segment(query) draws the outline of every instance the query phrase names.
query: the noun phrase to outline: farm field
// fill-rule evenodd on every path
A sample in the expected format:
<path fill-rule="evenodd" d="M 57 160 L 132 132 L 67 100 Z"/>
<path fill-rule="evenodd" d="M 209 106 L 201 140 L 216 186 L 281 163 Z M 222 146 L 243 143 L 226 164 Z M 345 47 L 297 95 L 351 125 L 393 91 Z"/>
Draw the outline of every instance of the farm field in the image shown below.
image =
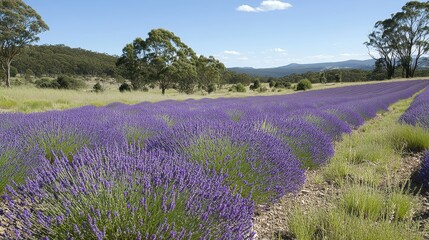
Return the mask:
<path fill-rule="evenodd" d="M 124 93 L 118 91 L 119 84 L 105 84 L 106 91 L 98 93 L 92 92 L 90 87 L 80 90 L 66 90 L 44 89 L 37 88 L 29 85 L 17 86 L 13 88 L 0 88 L 0 112 L 37 112 L 51 110 L 61 110 L 89 105 L 98 106 L 103 106 L 115 102 L 119 102 L 127 104 L 135 104 L 146 101 L 151 102 L 157 102 L 167 100 L 176 100 L 181 101 L 189 99 L 218 98 L 236 98 L 254 96 L 264 96 L 281 95 L 295 93 L 293 89 L 270 89 L 267 84 L 263 84 L 269 91 L 261 93 L 247 89 L 246 93 L 228 92 L 229 86 L 227 85 L 215 92 L 210 94 L 206 92 L 196 92 L 193 94 L 187 95 L 172 89 L 167 90 L 165 95 L 161 95 L 161 90 L 157 88 L 148 90 L 149 92 L 136 91 Z M 341 83 L 313 84 L 313 88 L 307 91 L 366 84 L 376 84 L 384 81 L 374 81 L 372 82 L 349 82 Z M 404 81 L 401 79 L 389 80 L 389 82 L 396 81 Z M 91 86 L 96 82 L 90 82 L 86 85 Z"/>
<path fill-rule="evenodd" d="M 4 113 L 0 115 L 0 189 L 3 193 L 0 221 L 0 236 L 13 239 L 67 238 L 84 239 L 110 239 L 114 238 L 141 239 L 241 239 L 257 238 L 340 239 L 371 239 L 375 236 L 394 237 L 398 239 L 423 239 L 426 229 L 416 221 L 424 200 L 410 193 L 413 189 L 406 182 L 407 173 L 397 173 L 405 166 L 401 159 L 406 158 L 418 169 L 420 158 L 417 154 L 429 148 L 429 136 L 427 123 L 429 80 L 412 80 L 341 87 L 283 95 L 174 101 L 146 102 L 131 105 L 115 102 L 102 107 L 87 106 L 66 110 L 26 114 L 20 113 Z M 273 215 L 280 218 L 265 222 L 277 221 L 286 215 L 287 221 L 265 226 L 260 224 L 261 217 L 270 213 L 271 209 L 281 209 Z M 414 184 L 428 184 L 427 169 L 422 167 Z M 320 200 L 300 205 L 307 195 L 320 194 Z M 332 192 L 318 191 L 321 186 Z M 348 233 L 347 229 L 356 229 L 355 233 Z M 408 107 L 417 94 L 416 100 Z"/>

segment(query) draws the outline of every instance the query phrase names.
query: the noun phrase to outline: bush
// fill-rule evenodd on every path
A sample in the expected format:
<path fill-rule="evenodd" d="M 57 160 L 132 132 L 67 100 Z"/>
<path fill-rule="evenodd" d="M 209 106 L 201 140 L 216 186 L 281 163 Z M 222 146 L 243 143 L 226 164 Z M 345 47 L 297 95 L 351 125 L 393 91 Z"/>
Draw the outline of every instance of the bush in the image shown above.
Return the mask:
<path fill-rule="evenodd" d="M 284 84 L 280 82 L 276 82 L 274 85 L 275 88 L 284 88 Z"/>
<path fill-rule="evenodd" d="M 264 86 L 265 87 L 260 87 L 258 91 L 261 93 L 266 92 L 269 90 Z"/>
<path fill-rule="evenodd" d="M 93 87 L 93 90 L 98 93 L 99 92 L 103 92 L 105 90 L 104 87 L 99 83 L 101 82 L 97 82 Z"/>
<path fill-rule="evenodd" d="M 312 87 L 312 83 L 307 79 L 302 79 L 297 85 L 297 91 L 303 90 L 304 91 L 308 89 L 311 89 Z"/>
<path fill-rule="evenodd" d="M 270 81 L 269 83 L 269 87 L 272 88 L 276 86 L 276 82 L 274 81 Z"/>
<path fill-rule="evenodd" d="M 210 83 L 207 88 L 207 91 L 209 94 L 215 91 L 216 91 L 216 85 L 214 83 Z"/>
<path fill-rule="evenodd" d="M 56 80 L 52 80 L 45 78 L 41 78 L 43 79 L 36 80 L 35 85 L 39 88 L 46 88 L 59 89 L 60 87 L 60 86 Z"/>
<path fill-rule="evenodd" d="M 131 92 L 131 87 L 128 83 L 124 82 L 124 83 L 120 85 L 119 90 L 120 92 L 124 92 L 126 91 Z"/>
<path fill-rule="evenodd" d="M 235 85 L 235 88 L 236 92 L 246 92 L 246 89 L 242 83 L 239 83 Z"/>
<path fill-rule="evenodd" d="M 251 229 L 253 205 L 250 201 L 239 196 L 223 185 L 224 177 L 216 174 L 208 175 L 201 166 L 187 161 L 182 157 L 160 152 L 146 152 L 133 147 L 122 149 L 112 147 L 105 150 L 93 151 L 86 149 L 80 152 L 71 162 L 66 158 L 56 158 L 54 162 L 36 170 L 34 179 L 27 179 L 25 184 L 15 188 L 7 187 L 8 208 L 11 214 L 7 214 L 8 221 L 24 223 L 18 228 L 13 226 L 6 234 L 6 239 L 150 239 L 144 236 L 149 236 L 153 239 L 252 239 L 253 235 Z M 18 203 L 16 199 L 23 200 Z"/>
<path fill-rule="evenodd" d="M 56 80 L 59 85 L 59 88 L 62 89 L 68 89 L 77 90 L 81 88 L 85 87 L 85 83 L 81 80 L 77 79 L 67 76 L 59 76 Z"/>
<path fill-rule="evenodd" d="M 251 90 L 256 90 L 260 88 L 261 88 L 261 84 L 259 80 L 255 80 L 251 86 L 250 87 Z"/>
<path fill-rule="evenodd" d="M 143 93 L 144 92 L 149 92 L 149 88 L 145 86 L 142 88 Z"/>

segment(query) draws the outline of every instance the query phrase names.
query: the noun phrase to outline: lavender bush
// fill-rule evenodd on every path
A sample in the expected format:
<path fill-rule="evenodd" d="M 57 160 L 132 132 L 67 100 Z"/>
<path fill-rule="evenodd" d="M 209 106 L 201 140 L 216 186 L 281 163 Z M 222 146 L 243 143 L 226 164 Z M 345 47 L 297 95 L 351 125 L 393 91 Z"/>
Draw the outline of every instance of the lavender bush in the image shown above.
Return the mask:
<path fill-rule="evenodd" d="M 427 88 L 427 89 L 417 96 L 416 98 L 410 106 L 408 110 L 401 116 L 400 121 L 404 123 L 416 126 L 416 125 L 429 129 L 429 88 Z"/>
<path fill-rule="evenodd" d="M 6 216 L 10 222 L 21 222 L 22 225 L 9 232 L 7 237 L 13 239 L 160 239 L 244 239 L 252 236 L 251 221 L 254 206 L 250 201 L 232 193 L 229 189 L 223 185 L 224 176 L 216 174 L 205 175 L 206 170 L 197 165 L 186 161 L 181 157 L 175 156 L 158 151 L 146 152 L 134 147 L 120 148 L 116 147 L 103 150 L 94 150 L 85 149 L 77 154 L 70 163 L 67 157 L 55 158 L 53 163 L 44 168 L 37 168 L 36 177 L 15 188 L 8 187 L 6 197 L 9 211 Z"/>
<path fill-rule="evenodd" d="M 297 192 L 304 182 L 304 170 L 289 148 L 275 137 L 262 131 L 254 129 L 253 124 L 239 124 L 232 120 L 230 122 L 212 121 L 204 121 L 192 122 L 175 126 L 167 133 L 158 137 L 148 143 L 148 149 L 162 149 L 169 152 L 173 152 L 187 157 L 190 161 L 199 163 L 207 169 L 226 174 L 225 182 L 233 188 L 237 187 L 241 195 L 245 197 L 250 196 L 257 203 L 271 202 L 277 200 L 286 193 Z"/>
<path fill-rule="evenodd" d="M 252 224 L 253 204 L 276 201 L 285 194 L 297 192 L 304 184 L 304 168 L 322 166 L 333 154 L 333 145 L 343 134 L 349 132 L 396 101 L 409 97 L 429 85 L 429 81 L 406 81 L 346 87 L 278 96 L 171 101 L 152 103 L 146 102 L 130 106 L 116 103 L 99 108 L 89 106 L 70 110 L 31 114 L 0 114 L 0 185 L 14 181 L 21 182 L 27 177 L 25 184 L 7 187 L 6 196 L 8 208 L 7 216 L 14 229 L 8 229 L 6 237 L 14 239 L 241 239 L 252 238 Z M 413 103 L 416 109 L 428 101 L 422 98 L 428 90 Z M 426 124 L 419 118 L 419 124 Z"/>

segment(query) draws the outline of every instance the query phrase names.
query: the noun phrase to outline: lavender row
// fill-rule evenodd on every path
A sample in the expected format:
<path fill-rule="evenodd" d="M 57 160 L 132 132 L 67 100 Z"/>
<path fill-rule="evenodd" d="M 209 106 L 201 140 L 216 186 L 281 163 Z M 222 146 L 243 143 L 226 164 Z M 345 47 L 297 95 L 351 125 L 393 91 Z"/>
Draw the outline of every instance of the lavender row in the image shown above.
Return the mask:
<path fill-rule="evenodd" d="M 237 239 L 252 238 L 251 221 L 254 203 L 267 203 L 276 201 L 285 194 L 298 192 L 305 180 L 305 168 L 321 166 L 333 155 L 333 143 L 377 113 L 400 99 L 407 98 L 427 86 L 429 81 L 411 81 L 340 88 L 280 96 L 231 99 L 168 101 L 157 103 L 142 103 L 130 106 L 117 103 L 100 108 L 86 107 L 64 111 L 32 114 L 0 114 L 0 136 L 3 141 L 0 156 L 0 175 L 22 183 L 22 175 L 32 176 L 22 185 L 7 188 L 9 210 L 8 217 L 11 222 L 25 222 L 24 227 L 8 233 L 10 238 L 32 238 L 36 239 L 58 235 L 64 238 L 90 238 L 107 239 L 125 236 L 138 239 L 194 238 L 199 239 Z"/>
<path fill-rule="evenodd" d="M 426 88 L 422 93 L 418 95 L 404 114 L 400 117 L 400 121 L 405 123 L 408 124 L 416 126 L 420 126 L 424 128 L 429 129 L 429 88 Z"/>
<path fill-rule="evenodd" d="M 401 116 L 399 121 L 407 124 L 415 126 L 419 126 L 429 131 L 429 88 L 427 88 L 416 97 L 410 106 L 405 113 Z M 423 153 L 421 165 L 416 177 L 416 180 L 421 183 L 426 187 L 429 187 L 429 151 L 426 151 Z"/>

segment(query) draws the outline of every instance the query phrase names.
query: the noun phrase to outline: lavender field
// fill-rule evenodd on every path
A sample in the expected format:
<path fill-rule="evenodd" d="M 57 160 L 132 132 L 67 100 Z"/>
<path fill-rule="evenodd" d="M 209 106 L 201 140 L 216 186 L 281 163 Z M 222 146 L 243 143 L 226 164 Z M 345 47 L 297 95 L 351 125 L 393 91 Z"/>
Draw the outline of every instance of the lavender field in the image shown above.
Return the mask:
<path fill-rule="evenodd" d="M 334 154 L 334 143 L 342 139 L 343 134 L 348 134 L 399 100 L 409 98 L 429 85 L 429 80 L 416 80 L 344 87 L 285 95 L 228 99 L 228 98 L 179 101 L 145 102 L 134 105 L 116 103 L 101 107 L 90 106 L 67 110 L 28 114 L 10 113 L 0 115 L 0 190 L 4 195 L 6 223 L 6 237 L 12 239 L 252 239 L 254 235 L 252 220 L 256 205 L 276 203 L 286 195 L 299 193 L 305 181 L 305 171 L 325 165 Z M 416 100 L 400 121 L 427 127 L 428 97 L 427 88 Z"/>

